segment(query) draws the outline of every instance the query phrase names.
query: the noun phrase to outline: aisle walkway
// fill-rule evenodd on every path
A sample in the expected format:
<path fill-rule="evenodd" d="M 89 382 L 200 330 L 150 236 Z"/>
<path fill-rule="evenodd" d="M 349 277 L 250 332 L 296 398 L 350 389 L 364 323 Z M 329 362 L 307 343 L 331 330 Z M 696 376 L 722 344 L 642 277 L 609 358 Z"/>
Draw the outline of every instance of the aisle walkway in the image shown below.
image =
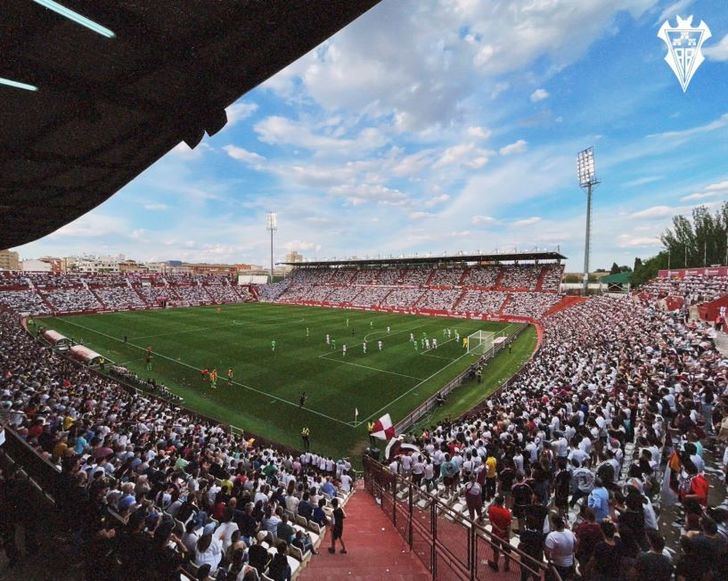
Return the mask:
<path fill-rule="evenodd" d="M 343 579 L 354 581 L 375 580 L 385 579 L 389 581 L 425 581 L 431 578 L 423 564 L 405 543 L 371 496 L 362 489 L 357 491 L 346 504 L 345 509 L 347 516 L 345 523 L 344 539 L 347 545 L 348 554 L 337 553 L 333 555 L 327 552 L 330 545 L 330 529 L 319 549 L 321 554 L 313 557 L 297 579 L 301 581 L 339 581 Z"/>

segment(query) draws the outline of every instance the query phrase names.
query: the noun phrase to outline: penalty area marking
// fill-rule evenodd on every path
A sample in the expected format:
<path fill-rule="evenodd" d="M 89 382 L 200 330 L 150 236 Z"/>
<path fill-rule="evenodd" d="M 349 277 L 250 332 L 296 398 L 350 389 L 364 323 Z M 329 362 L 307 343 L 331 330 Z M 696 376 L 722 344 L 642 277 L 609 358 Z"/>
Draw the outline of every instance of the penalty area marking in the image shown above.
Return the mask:
<path fill-rule="evenodd" d="M 301 408 L 298 404 L 251 386 L 233 380 L 228 383 L 230 383 L 289 405 L 298 409 L 302 409 L 308 412 L 338 423 L 344 425 L 351 427 L 349 422 L 335 418 L 311 408 Z M 145 351 L 145 348 L 128 342 L 124 343 L 123 340 L 99 331 L 71 321 L 66 321 L 75 326 L 119 342 L 129 345 L 137 349 Z M 195 371 L 200 372 L 201 370 L 185 362 L 165 355 L 158 352 L 153 352 L 154 355 L 173 362 L 174 363 L 187 367 Z"/>

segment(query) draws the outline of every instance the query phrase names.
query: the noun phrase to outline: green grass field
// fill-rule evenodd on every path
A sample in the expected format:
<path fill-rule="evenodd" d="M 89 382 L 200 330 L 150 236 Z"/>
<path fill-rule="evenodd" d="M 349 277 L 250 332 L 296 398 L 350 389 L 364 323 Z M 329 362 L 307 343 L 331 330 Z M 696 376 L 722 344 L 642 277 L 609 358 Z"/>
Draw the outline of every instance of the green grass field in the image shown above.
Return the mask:
<path fill-rule="evenodd" d="M 388 411 L 395 422 L 476 360 L 456 341 L 443 336 L 444 329 L 458 330 L 461 338 L 477 330 L 514 333 L 518 326 L 501 323 L 256 303 L 250 304 L 47 318 L 42 323 L 89 347 L 144 377 L 153 377 L 184 398 L 186 407 L 282 444 L 300 447 L 300 429 L 310 427 L 312 449 L 328 455 L 356 455 L 367 443 L 367 424 Z M 533 347 L 535 334 L 531 328 L 517 339 L 512 353 L 503 352 L 488 366 L 499 370 L 482 385 L 454 394 L 467 405 L 481 400 L 496 383 L 516 372 Z M 420 339 L 424 333 L 439 340 L 438 350 L 415 351 L 409 333 Z M 217 368 L 220 378 L 215 390 L 201 380 L 200 368 Z M 145 369 L 145 349 L 150 345 L 154 352 L 151 372 Z M 224 375 L 229 366 L 235 370 L 234 380 L 228 384 Z M 336 340 L 336 351 L 325 343 L 326 333 Z M 304 390 L 308 396 L 304 408 L 299 407 L 299 396 Z M 381 353 L 376 347 L 379 339 L 384 342 Z M 342 356 L 342 344 L 347 344 L 347 356 Z M 368 349 L 364 355 L 362 341 L 366 340 Z M 354 409 L 360 412 L 355 422 Z M 276 351 L 270 346 L 276 340 Z"/>

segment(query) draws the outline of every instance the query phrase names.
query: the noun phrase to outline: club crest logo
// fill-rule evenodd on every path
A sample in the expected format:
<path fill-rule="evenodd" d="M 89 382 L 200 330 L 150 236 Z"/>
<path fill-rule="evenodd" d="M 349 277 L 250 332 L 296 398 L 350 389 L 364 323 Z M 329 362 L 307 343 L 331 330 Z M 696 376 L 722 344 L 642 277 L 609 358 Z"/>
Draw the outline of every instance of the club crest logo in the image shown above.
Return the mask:
<path fill-rule="evenodd" d="M 702 19 L 698 28 L 692 25 L 693 16 L 683 19 L 677 15 L 677 26 L 671 26 L 668 19 L 663 23 L 657 35 L 667 46 L 668 50 L 665 60 L 676 76 L 685 93 L 693 76 L 704 60 L 701 48 L 704 42 L 712 36 L 708 27 Z"/>

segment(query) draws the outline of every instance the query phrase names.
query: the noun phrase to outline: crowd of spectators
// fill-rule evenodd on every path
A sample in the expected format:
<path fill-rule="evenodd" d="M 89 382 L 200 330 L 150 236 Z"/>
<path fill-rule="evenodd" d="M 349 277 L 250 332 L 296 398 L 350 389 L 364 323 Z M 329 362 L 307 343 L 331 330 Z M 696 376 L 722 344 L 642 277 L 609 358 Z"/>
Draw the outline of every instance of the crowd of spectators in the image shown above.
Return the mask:
<path fill-rule="evenodd" d="M 552 307 L 559 302 L 561 297 L 552 293 L 526 292 L 515 293 L 510 293 L 509 298 L 502 310 L 503 314 L 508 314 L 533 318 L 538 320 Z"/>
<path fill-rule="evenodd" d="M 586 579 L 627 579 L 636 573 L 668 580 L 674 569 L 680 579 L 728 579 L 728 511 L 709 502 L 705 471 L 707 448 L 728 471 L 728 389 L 728 361 L 716 350 L 712 326 L 698 322 L 686 322 L 679 312 L 668 313 L 638 299 L 598 297 L 544 318 L 545 335 L 542 347 L 508 386 L 489 398 L 483 406 L 461 421 L 438 423 L 412 436 L 422 453 L 395 458 L 389 469 L 436 493 L 471 518 L 486 522 L 492 534 L 540 560 L 546 555 L 564 579 L 574 578 L 577 570 Z M 665 542 L 660 530 L 673 524 L 661 522 L 661 513 L 674 503 L 684 510 L 676 512 L 683 532 L 677 551 L 661 556 Z M 496 570 L 509 562 L 495 553 L 489 565 Z M 722 440 L 713 441 L 722 421 Z M 518 528 L 518 540 L 510 539 Z"/>
<path fill-rule="evenodd" d="M 647 293 L 657 298 L 663 298 L 669 296 L 679 296 L 684 298 L 687 306 L 714 300 L 728 293 L 728 276 L 722 275 L 711 276 L 688 272 L 684 278 L 656 278 L 641 287 L 640 291 Z"/>
<path fill-rule="evenodd" d="M 280 284 L 262 286 L 259 295 L 260 300 L 293 304 L 297 303 L 408 310 L 432 310 L 476 316 L 483 314 L 494 316 L 499 313 L 521 317 L 538 318 L 562 298 L 558 293 L 563 268 L 560 264 L 532 265 L 488 265 L 400 268 L 391 267 L 367 268 L 296 268 L 287 279 L 289 283 L 285 288 Z M 510 294 L 511 300 L 505 301 Z"/>
<path fill-rule="evenodd" d="M 142 309 L 160 306 L 164 301 L 181 306 L 246 302 L 255 299 L 247 286 L 235 286 L 228 277 L 220 275 L 157 275 L 153 277 L 134 274 L 51 273 L 21 272 L 0 272 L 0 303 L 17 311 L 34 314 L 65 313 L 86 311 Z"/>
<path fill-rule="evenodd" d="M 278 581 L 288 580 L 318 543 L 331 511 L 330 500 L 352 491 L 351 464 L 345 459 L 337 461 L 308 452 L 300 455 L 251 444 L 243 434 L 235 435 L 216 423 L 200 419 L 177 406 L 175 401 L 142 395 L 59 356 L 25 333 L 15 313 L 0 311 L 0 419 L 58 470 L 58 482 L 53 494 L 73 541 L 74 555 L 85 564 L 86 579 L 177 579 L 180 565 L 205 579 L 206 572 L 220 579 L 261 579 L 263 573 Z M 40 509 L 18 510 L 24 499 L 4 493 L 17 485 L 15 477 L 0 479 L 0 499 L 5 550 L 12 568 L 19 556 L 14 542 L 15 526 L 25 528 L 27 552 L 33 553 L 40 530 Z"/>

